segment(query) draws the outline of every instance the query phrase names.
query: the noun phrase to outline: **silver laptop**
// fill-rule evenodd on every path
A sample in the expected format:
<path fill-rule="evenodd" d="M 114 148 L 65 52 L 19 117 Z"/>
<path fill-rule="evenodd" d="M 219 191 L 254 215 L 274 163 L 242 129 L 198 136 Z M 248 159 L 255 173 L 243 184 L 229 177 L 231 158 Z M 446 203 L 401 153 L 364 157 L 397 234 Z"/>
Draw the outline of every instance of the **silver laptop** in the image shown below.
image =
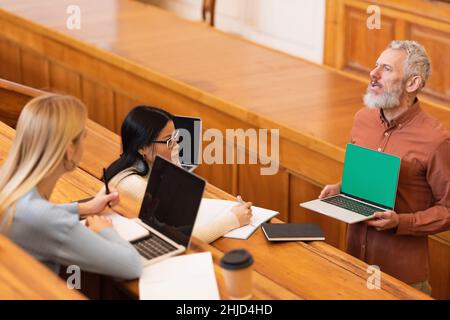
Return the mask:
<path fill-rule="evenodd" d="M 174 119 L 175 128 L 179 130 L 179 139 L 180 152 L 179 156 L 181 161 L 181 166 L 186 170 L 191 172 L 195 170 L 198 166 L 200 162 L 201 156 L 202 138 L 202 123 L 201 119 L 196 117 L 180 116 L 175 116 Z"/>
<path fill-rule="evenodd" d="M 375 212 L 390 210 L 394 210 L 400 167 L 400 158 L 392 155 L 368 149 L 352 144 L 347 144 L 342 180 L 341 191 L 339 195 L 333 196 L 318 200 L 301 203 L 300 206 L 340 220 L 350 224 L 366 220 L 372 219 Z"/>
<path fill-rule="evenodd" d="M 199 177 L 158 156 L 157 156 L 154 163 L 141 206 L 139 217 L 136 221 L 150 232 L 147 236 L 131 242 L 140 254 L 145 265 L 151 264 L 172 256 L 185 252 L 189 246 L 193 229 L 205 186 L 205 181 Z"/>

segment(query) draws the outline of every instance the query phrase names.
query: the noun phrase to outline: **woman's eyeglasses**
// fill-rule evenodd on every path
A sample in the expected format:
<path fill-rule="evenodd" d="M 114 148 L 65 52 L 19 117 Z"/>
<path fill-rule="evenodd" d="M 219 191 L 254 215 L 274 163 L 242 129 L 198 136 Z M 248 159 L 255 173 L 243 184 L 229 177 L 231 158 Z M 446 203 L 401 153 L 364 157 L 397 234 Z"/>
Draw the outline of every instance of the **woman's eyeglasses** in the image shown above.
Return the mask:
<path fill-rule="evenodd" d="M 179 130 L 175 130 L 172 134 L 171 137 L 166 140 L 162 141 L 154 140 L 151 142 L 156 143 L 164 143 L 166 144 L 168 149 L 172 149 L 175 145 L 175 144 L 179 142 Z"/>

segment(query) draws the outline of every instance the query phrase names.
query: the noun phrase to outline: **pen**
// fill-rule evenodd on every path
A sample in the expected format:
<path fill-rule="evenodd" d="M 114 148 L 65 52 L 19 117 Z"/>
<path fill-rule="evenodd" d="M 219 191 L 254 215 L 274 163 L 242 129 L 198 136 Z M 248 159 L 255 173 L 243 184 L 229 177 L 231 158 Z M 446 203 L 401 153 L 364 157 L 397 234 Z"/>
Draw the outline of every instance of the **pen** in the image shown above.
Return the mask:
<path fill-rule="evenodd" d="M 106 170 L 107 169 L 103 168 L 103 179 L 105 186 L 105 192 L 106 194 L 110 194 L 110 192 L 106 178 Z M 111 208 L 110 202 L 109 204 L 108 202 L 108 206 Z"/>

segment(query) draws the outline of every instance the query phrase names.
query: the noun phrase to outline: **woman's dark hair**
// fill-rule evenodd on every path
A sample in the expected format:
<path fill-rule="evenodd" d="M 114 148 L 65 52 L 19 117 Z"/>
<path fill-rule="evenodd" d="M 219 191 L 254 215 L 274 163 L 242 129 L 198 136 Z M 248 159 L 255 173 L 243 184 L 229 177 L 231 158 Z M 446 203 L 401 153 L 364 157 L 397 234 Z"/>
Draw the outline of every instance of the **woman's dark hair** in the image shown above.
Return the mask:
<path fill-rule="evenodd" d="M 158 136 L 169 121 L 173 121 L 173 115 L 166 111 L 156 107 L 140 105 L 133 108 L 127 115 L 121 126 L 122 154 L 119 159 L 115 160 L 106 170 L 105 178 L 108 181 L 120 172 L 126 169 L 134 167 L 134 173 L 143 176 L 147 175 L 149 171 L 149 167 L 146 161 L 139 152 L 140 149 L 151 144 Z M 135 168 L 140 164 L 143 170 Z"/>

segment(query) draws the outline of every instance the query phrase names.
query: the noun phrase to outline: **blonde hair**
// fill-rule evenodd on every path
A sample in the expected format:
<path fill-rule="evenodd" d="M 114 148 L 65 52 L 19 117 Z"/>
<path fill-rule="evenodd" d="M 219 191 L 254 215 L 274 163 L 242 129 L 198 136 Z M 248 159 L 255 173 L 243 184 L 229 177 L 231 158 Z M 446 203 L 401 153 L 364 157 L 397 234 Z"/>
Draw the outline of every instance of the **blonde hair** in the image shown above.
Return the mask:
<path fill-rule="evenodd" d="M 68 146 L 72 143 L 77 143 L 84 130 L 87 114 L 85 105 L 77 98 L 70 96 L 52 94 L 37 97 L 28 102 L 20 114 L 16 129 L 16 135 L 9 153 L 0 171 L 0 232 L 7 230 L 13 221 L 15 202 L 28 192 L 56 169 L 64 159 Z"/>

